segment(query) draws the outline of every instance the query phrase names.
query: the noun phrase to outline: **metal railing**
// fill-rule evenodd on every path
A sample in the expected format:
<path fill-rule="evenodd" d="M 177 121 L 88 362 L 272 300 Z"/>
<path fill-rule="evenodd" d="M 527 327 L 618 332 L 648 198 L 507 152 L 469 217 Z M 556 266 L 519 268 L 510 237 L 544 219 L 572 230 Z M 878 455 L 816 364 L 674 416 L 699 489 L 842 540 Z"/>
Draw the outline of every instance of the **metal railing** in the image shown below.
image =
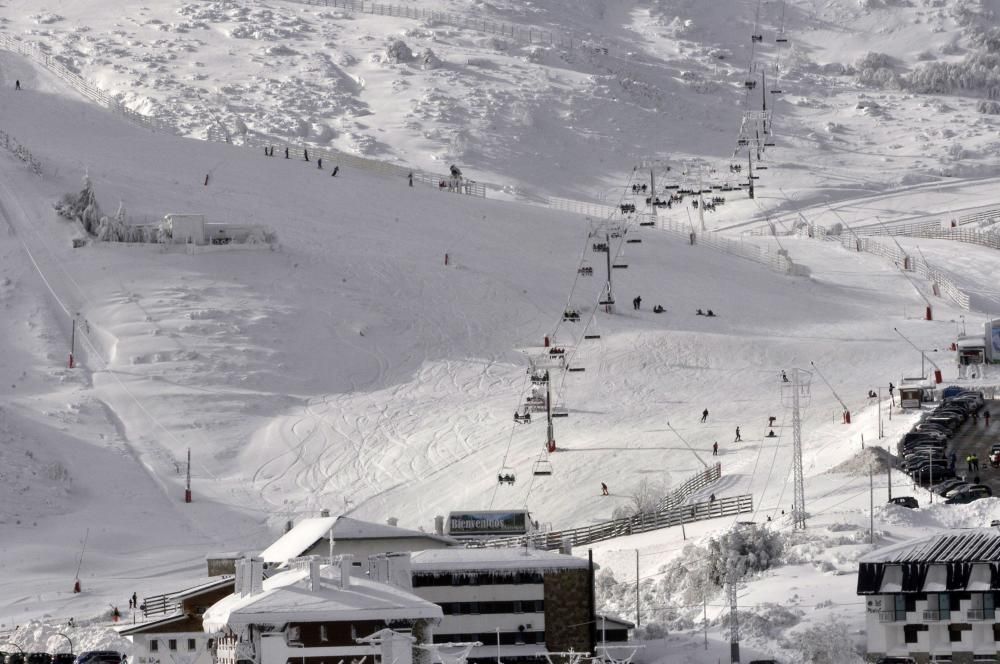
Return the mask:
<path fill-rule="evenodd" d="M 752 496 L 747 494 L 718 499 L 690 505 L 678 506 L 659 512 L 643 513 L 579 528 L 535 533 L 523 536 L 468 543 L 472 547 L 512 547 L 528 545 L 538 549 L 555 550 L 566 544 L 574 547 L 615 538 L 676 526 L 697 521 L 753 512 Z"/>
<path fill-rule="evenodd" d="M 720 479 L 721 475 L 721 462 L 716 464 L 693 476 L 672 491 L 657 504 L 657 511 L 662 511 L 683 503 L 685 499 L 696 491 Z"/>
<path fill-rule="evenodd" d="M 950 620 L 951 614 L 950 610 L 926 610 L 922 613 L 924 621 L 937 621 Z"/>
<path fill-rule="evenodd" d="M 36 159 L 28 148 L 12 136 L 5 131 L 0 130 L 0 147 L 8 151 L 21 161 L 25 162 L 33 173 L 40 175 L 42 171 L 41 163 Z"/>
<path fill-rule="evenodd" d="M 988 609 L 969 609 L 967 612 L 967 620 L 993 620 L 995 617 L 995 609 L 992 608 Z"/>
<path fill-rule="evenodd" d="M 139 608 L 141 609 L 144 617 L 163 615 L 171 614 L 181 609 L 182 603 L 168 594 L 162 594 L 144 598 Z"/>
<path fill-rule="evenodd" d="M 879 611 L 879 620 L 881 623 L 898 622 L 904 622 L 906 619 L 906 613 L 901 611 L 899 612 L 891 610 Z"/>

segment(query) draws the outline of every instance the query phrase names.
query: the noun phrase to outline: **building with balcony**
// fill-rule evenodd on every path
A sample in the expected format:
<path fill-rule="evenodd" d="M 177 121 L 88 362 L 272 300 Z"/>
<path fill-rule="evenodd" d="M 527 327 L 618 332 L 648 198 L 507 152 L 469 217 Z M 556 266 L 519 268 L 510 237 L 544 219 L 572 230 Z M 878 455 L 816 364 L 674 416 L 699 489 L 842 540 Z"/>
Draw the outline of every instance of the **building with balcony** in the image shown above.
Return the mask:
<path fill-rule="evenodd" d="M 1000 530 L 984 528 L 921 538 L 874 551 L 860 560 L 857 593 L 866 597 L 868 656 L 908 656 L 922 664 L 928 662 L 995 662 L 999 660 L 1000 626 L 996 619 L 996 608 L 1000 584 Z"/>
<path fill-rule="evenodd" d="M 215 664 L 335 664 L 352 661 L 374 664 L 376 655 L 395 664 L 413 664 L 415 646 L 430 642 L 434 626 L 442 617 L 441 608 L 398 587 L 352 576 L 352 556 L 342 556 L 336 565 L 322 565 L 316 556 L 290 562 L 287 569 L 264 579 L 264 562 L 258 558 L 240 561 L 237 570 L 235 592 L 216 603 L 204 613 L 204 631 L 216 640 Z"/>
<path fill-rule="evenodd" d="M 444 616 L 434 631 L 433 643 L 482 642 L 482 646 L 471 649 L 469 664 L 493 664 L 499 656 L 504 663 L 545 664 L 545 652 L 594 652 L 600 635 L 595 624 L 593 570 L 588 560 L 561 553 L 521 548 L 448 548 L 415 552 L 407 562 L 411 567 L 412 590 L 414 594 L 441 607 Z M 371 566 L 379 560 L 392 561 L 394 557 L 370 557 L 370 576 L 377 579 L 381 573 Z M 616 639 L 622 626 L 609 622 Z"/>

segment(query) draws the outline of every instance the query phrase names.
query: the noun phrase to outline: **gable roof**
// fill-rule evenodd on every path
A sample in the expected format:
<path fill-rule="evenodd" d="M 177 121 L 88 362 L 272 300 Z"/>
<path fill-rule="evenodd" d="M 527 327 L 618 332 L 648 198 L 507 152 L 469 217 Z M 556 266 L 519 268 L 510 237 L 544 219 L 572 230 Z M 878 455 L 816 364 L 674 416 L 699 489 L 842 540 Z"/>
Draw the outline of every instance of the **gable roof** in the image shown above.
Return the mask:
<path fill-rule="evenodd" d="M 912 540 L 876 550 L 862 557 L 859 562 L 866 563 L 937 563 L 960 562 L 1000 562 L 1000 531 L 996 528 L 978 528 L 956 533 L 940 534 Z"/>
<path fill-rule="evenodd" d="M 327 537 L 332 529 L 334 541 L 344 541 L 378 539 L 428 539 L 451 545 L 459 544 L 456 540 L 445 536 L 376 523 L 367 522 L 343 516 L 337 517 L 320 517 L 303 519 L 259 555 L 265 563 L 282 564 L 293 558 L 303 555 L 318 542 Z"/>
<path fill-rule="evenodd" d="M 440 619 L 443 615 L 440 607 L 397 587 L 351 576 L 349 587 L 341 588 L 339 566 L 321 566 L 319 589 L 309 590 L 309 568 L 287 570 L 263 580 L 263 591 L 253 595 L 241 597 L 233 594 L 221 600 L 207 610 L 203 618 L 204 630 L 209 633 L 219 631 L 226 625 L 267 624 L 281 624 L 289 622 L 337 622 L 349 620 L 391 620 Z"/>

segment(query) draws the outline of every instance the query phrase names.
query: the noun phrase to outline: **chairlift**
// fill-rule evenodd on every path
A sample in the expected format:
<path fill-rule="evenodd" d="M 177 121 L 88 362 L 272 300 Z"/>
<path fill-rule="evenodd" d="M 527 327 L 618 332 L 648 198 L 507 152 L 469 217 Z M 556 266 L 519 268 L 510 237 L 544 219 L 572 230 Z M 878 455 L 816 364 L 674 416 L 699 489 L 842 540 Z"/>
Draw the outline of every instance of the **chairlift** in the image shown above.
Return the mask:
<path fill-rule="evenodd" d="M 630 238 L 626 240 L 626 243 L 631 244 L 635 244 L 642 243 L 642 239 L 640 238 Z"/>
<path fill-rule="evenodd" d="M 600 339 L 602 335 L 598 334 L 588 334 L 584 335 L 584 340 L 591 340 Z"/>
<path fill-rule="evenodd" d="M 603 242 L 598 243 L 593 243 L 593 252 L 608 252 L 608 244 Z"/>
<path fill-rule="evenodd" d="M 511 486 L 515 485 L 516 477 L 513 469 L 509 467 L 502 467 L 498 474 L 498 482 L 500 485 L 507 484 Z"/>
<path fill-rule="evenodd" d="M 584 372 L 586 368 L 582 367 L 569 367 L 568 370 L 570 372 Z"/>
<path fill-rule="evenodd" d="M 551 417 L 555 418 L 558 417 L 568 417 L 569 413 L 567 407 L 560 405 L 556 406 L 553 406 L 551 410 Z"/>
<path fill-rule="evenodd" d="M 531 383 L 534 385 L 544 385 L 548 383 L 549 377 L 547 371 L 529 371 Z"/>
<path fill-rule="evenodd" d="M 763 40 L 763 35 L 759 34 L 752 34 L 751 37 L 752 43 L 761 43 Z"/>
<path fill-rule="evenodd" d="M 655 225 L 655 221 L 645 221 L 639 223 L 639 226 L 644 227 L 651 227 Z"/>
<path fill-rule="evenodd" d="M 551 476 L 553 473 L 552 463 L 546 459 L 539 459 L 534 463 L 532 472 L 534 476 Z"/>
<path fill-rule="evenodd" d="M 578 274 L 582 276 L 593 276 L 593 268 L 588 262 L 584 261 L 578 269 Z"/>
<path fill-rule="evenodd" d="M 744 83 L 745 88 L 750 89 L 750 90 L 755 89 L 755 88 L 757 84 L 756 80 L 746 80 Z"/>
<path fill-rule="evenodd" d="M 526 405 L 523 409 L 524 412 L 515 411 L 513 418 L 516 424 L 531 424 L 531 417 L 529 408 Z"/>
<path fill-rule="evenodd" d="M 783 91 L 780 89 L 773 89 L 769 91 L 772 94 L 783 94 Z"/>
<path fill-rule="evenodd" d="M 563 320 L 571 322 L 579 322 L 581 318 L 579 312 L 574 309 L 568 309 L 564 311 Z"/>
<path fill-rule="evenodd" d="M 612 268 L 615 269 L 626 269 L 628 268 L 628 264 L 612 264 Z"/>

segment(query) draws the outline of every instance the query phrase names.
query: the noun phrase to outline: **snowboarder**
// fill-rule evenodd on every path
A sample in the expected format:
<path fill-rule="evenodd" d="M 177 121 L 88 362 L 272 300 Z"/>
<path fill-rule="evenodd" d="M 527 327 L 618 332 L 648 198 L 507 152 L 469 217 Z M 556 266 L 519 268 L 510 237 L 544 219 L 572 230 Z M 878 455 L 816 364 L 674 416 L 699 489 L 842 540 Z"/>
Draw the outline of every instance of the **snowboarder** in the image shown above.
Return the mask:
<path fill-rule="evenodd" d="M 713 456 L 718 456 L 718 445 L 717 441 L 713 442 L 712 451 Z"/>
<path fill-rule="evenodd" d="M 335 166 L 331 173 L 331 176 L 335 178 L 339 171 L 339 166 Z"/>
<path fill-rule="evenodd" d="M 774 438 L 777 436 L 772 428 L 767 435 L 766 437 Z"/>
<path fill-rule="evenodd" d="M 454 164 L 450 166 L 450 173 L 453 178 L 458 178 L 462 176 L 461 170 Z"/>
<path fill-rule="evenodd" d="M 15 81 L 15 90 L 20 90 L 21 88 L 20 82 L 19 79 Z"/>
<path fill-rule="evenodd" d="M 741 437 L 740 428 L 741 427 L 737 426 L 735 432 L 735 438 L 734 442 L 741 442 Z"/>
<path fill-rule="evenodd" d="M 709 413 L 708 409 L 707 408 L 703 410 L 701 421 L 703 423 L 707 422 L 707 420 Z"/>
<path fill-rule="evenodd" d="M 605 496 L 610 496 L 609 491 L 607 485 L 603 482 L 601 482 L 602 495 Z"/>
<path fill-rule="evenodd" d="M 696 315 L 703 316 L 704 314 L 704 313 L 700 308 L 698 309 L 697 310 Z"/>
<path fill-rule="evenodd" d="M 284 150 L 284 157 L 285 159 L 289 159 L 289 148 L 286 146 Z"/>
<path fill-rule="evenodd" d="M 317 168 L 321 170 L 322 168 L 322 159 L 320 156 L 317 161 Z"/>
<path fill-rule="evenodd" d="M 413 173 L 409 171 L 408 176 L 408 183 L 409 187 L 413 187 Z"/>
<path fill-rule="evenodd" d="M 715 317 L 715 316 L 714 312 L 710 309 L 708 309 L 705 315 L 708 317 Z"/>
<path fill-rule="evenodd" d="M 782 382 L 786 382 L 785 383 L 789 382 L 788 378 L 784 369 L 781 372 L 781 376 Z"/>
<path fill-rule="evenodd" d="M 983 414 L 984 419 L 986 428 L 987 427 L 989 427 L 990 419 L 990 414 L 989 410 L 985 410 Z"/>

